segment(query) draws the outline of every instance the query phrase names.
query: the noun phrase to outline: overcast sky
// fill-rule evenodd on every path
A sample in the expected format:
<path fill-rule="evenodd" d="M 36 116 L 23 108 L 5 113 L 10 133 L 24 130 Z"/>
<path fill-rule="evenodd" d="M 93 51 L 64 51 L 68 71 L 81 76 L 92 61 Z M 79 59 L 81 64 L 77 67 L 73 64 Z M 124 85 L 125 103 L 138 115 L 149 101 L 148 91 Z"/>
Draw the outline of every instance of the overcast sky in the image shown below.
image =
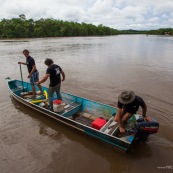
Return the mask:
<path fill-rule="evenodd" d="M 20 14 L 25 14 L 27 20 L 31 18 L 37 20 L 41 18 L 50 18 L 62 20 L 67 21 L 81 22 L 90 23 L 95 25 L 102 24 L 106 26 L 120 30 L 123 29 L 135 29 L 139 30 L 148 29 L 156 29 L 169 27 L 173 28 L 173 0 L 0 0 L 0 20 L 4 19 L 18 18 Z"/>

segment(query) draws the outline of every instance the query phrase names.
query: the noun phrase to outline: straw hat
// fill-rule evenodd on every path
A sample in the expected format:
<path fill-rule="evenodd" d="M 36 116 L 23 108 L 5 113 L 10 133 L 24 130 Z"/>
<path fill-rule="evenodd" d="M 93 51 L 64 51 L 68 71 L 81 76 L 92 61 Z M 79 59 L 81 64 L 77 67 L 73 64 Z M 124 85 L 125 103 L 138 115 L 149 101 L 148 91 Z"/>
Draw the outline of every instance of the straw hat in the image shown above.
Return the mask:
<path fill-rule="evenodd" d="M 122 103 L 123 104 L 128 104 L 134 101 L 135 99 L 135 95 L 133 91 L 126 91 L 128 90 L 124 91 L 118 96 L 118 101 Z"/>

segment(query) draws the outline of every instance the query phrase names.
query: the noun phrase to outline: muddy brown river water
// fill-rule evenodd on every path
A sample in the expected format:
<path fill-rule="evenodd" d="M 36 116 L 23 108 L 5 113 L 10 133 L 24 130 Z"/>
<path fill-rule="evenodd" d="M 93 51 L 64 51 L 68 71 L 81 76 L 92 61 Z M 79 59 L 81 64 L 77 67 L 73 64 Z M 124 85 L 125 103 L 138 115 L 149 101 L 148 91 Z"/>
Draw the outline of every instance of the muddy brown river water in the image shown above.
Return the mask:
<path fill-rule="evenodd" d="M 173 172 L 173 166 L 173 81 L 173 37 L 150 36 L 140 35 L 121 35 L 123 36 L 100 37 L 49 38 L 41 39 L 0 40 L 0 60 L 1 64 L 0 73 L 0 173 L 90 173 L 115 173 Z M 25 61 L 25 57 L 22 54 L 23 49 L 30 49 L 30 55 L 34 57 L 41 77 L 45 74 L 46 68 L 44 64 L 45 58 L 52 58 L 56 64 L 60 64 L 66 75 L 66 79 L 62 84 L 62 91 L 66 92 L 110 105 L 116 106 L 118 96 L 123 89 L 129 89 L 133 91 L 144 99 L 148 107 L 147 115 L 156 118 L 160 124 L 159 133 L 150 136 L 148 141 L 144 144 L 139 144 L 134 146 L 133 150 L 128 153 L 122 153 L 111 148 L 52 119 L 30 109 L 16 101 L 11 96 L 4 78 L 9 77 L 20 80 L 20 71 L 18 61 Z M 28 82 L 26 66 L 22 66 L 23 79 Z M 48 81 L 42 85 L 48 86 Z"/>

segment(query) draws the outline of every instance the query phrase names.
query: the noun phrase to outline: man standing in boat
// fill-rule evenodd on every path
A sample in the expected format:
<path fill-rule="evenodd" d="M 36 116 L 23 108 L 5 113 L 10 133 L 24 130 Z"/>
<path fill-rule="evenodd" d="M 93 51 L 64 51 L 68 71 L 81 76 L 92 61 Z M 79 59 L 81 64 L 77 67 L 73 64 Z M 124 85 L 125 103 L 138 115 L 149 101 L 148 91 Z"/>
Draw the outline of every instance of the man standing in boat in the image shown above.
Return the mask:
<path fill-rule="evenodd" d="M 28 77 L 30 79 L 30 83 L 32 88 L 33 95 L 31 95 L 31 98 L 35 98 L 36 96 L 36 94 L 35 83 L 38 82 L 39 78 L 39 74 L 37 69 L 36 68 L 35 60 L 29 55 L 29 51 L 26 49 L 22 51 L 24 52 L 23 53 L 26 58 L 26 63 L 24 62 L 18 62 L 18 64 L 22 64 L 27 66 L 29 74 Z M 39 88 L 41 92 L 41 94 L 43 94 L 41 85 L 39 84 L 36 85 L 39 87 Z"/>
<path fill-rule="evenodd" d="M 63 70 L 62 71 L 61 67 L 55 64 L 54 64 L 53 60 L 48 58 L 48 59 L 45 60 L 45 65 L 47 65 L 48 66 L 45 76 L 38 82 L 35 83 L 40 84 L 44 82 L 49 78 L 50 78 L 50 82 L 48 92 L 48 97 L 50 106 L 50 110 L 53 110 L 53 97 L 55 91 L 57 95 L 57 97 L 58 100 L 62 100 L 61 93 L 60 94 L 61 82 L 61 74 L 62 76 L 62 81 L 66 80 L 65 79 L 65 74 Z"/>
<path fill-rule="evenodd" d="M 145 121 L 151 121 L 151 118 L 147 117 L 146 114 L 147 110 L 147 106 L 141 97 L 135 95 L 133 91 L 123 91 L 118 97 L 118 102 L 116 115 L 114 120 L 119 123 L 119 127 L 120 133 L 125 133 L 125 128 L 124 126 L 128 119 L 138 111 L 140 105 L 142 108 L 142 115 Z"/>

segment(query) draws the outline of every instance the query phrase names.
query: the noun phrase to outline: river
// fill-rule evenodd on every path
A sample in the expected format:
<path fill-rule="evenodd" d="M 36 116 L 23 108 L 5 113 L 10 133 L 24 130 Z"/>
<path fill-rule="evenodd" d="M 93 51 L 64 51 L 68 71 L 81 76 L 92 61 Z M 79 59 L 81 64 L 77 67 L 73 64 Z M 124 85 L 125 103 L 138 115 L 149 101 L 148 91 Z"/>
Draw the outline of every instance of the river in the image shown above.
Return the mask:
<path fill-rule="evenodd" d="M 165 36 L 125 35 L 101 37 L 76 37 L 33 39 L 16 39 L 0 40 L 0 59 L 1 63 L 0 74 L 0 157 L 0 173 L 52 173 L 56 172 L 63 173 L 86 173 L 90 172 L 101 173 L 124 173 L 128 172 L 135 173 L 173 171 L 173 163 L 172 159 L 173 153 L 173 102 L 173 37 Z M 62 84 L 62 91 L 114 106 L 117 106 L 117 98 L 121 91 L 125 89 L 133 90 L 138 95 L 142 97 L 148 106 L 147 115 L 156 118 L 160 124 L 159 132 L 150 136 L 148 141 L 144 144 L 135 145 L 133 149 L 128 153 L 123 153 L 112 149 L 99 142 L 64 125 L 52 119 L 21 105 L 11 97 L 6 83 L 4 78 L 9 77 L 20 80 L 20 70 L 17 61 L 26 61 L 22 53 L 23 49 L 28 49 L 31 56 L 35 59 L 40 75 L 40 79 L 45 74 L 46 68 L 43 61 L 47 58 L 52 58 L 56 64 L 60 65 L 66 75 L 66 79 Z M 22 66 L 23 79 L 28 82 L 26 66 Z M 48 86 L 48 81 L 42 85 Z"/>

